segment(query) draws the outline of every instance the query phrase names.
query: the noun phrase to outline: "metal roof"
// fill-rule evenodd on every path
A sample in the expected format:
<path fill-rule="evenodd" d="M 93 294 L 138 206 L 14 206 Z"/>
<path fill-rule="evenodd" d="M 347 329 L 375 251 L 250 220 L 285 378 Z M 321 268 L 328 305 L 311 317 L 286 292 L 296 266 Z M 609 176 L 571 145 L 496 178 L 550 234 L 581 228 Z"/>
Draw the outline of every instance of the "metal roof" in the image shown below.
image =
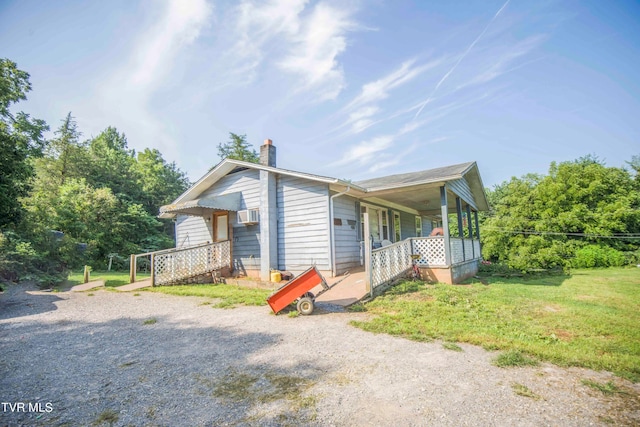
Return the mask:
<path fill-rule="evenodd" d="M 213 210 L 236 211 L 240 210 L 241 206 L 241 198 L 242 196 L 240 192 L 236 192 L 218 196 L 214 198 L 208 198 L 196 199 L 183 202 L 166 205 L 161 207 L 159 217 L 164 218 L 171 218 L 178 214 L 201 216 L 207 211 Z"/>

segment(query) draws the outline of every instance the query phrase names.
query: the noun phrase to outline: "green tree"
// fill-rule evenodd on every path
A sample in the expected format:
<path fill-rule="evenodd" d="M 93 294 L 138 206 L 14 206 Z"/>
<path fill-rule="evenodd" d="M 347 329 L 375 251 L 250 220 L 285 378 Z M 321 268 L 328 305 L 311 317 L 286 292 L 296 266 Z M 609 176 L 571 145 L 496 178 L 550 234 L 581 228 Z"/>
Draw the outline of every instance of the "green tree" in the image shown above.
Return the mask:
<path fill-rule="evenodd" d="M 83 154 L 82 145 L 79 140 L 81 135 L 77 128 L 77 124 L 74 118 L 69 111 L 62 124 L 55 132 L 56 137 L 51 141 L 48 148 L 48 155 L 57 160 L 52 171 L 52 177 L 54 182 L 58 185 L 64 185 L 67 179 L 71 178 L 75 178 L 80 175 L 81 163 L 78 158 Z"/>
<path fill-rule="evenodd" d="M 246 140 L 246 135 L 238 135 L 231 132 L 229 140 L 225 143 L 220 143 L 218 146 L 218 154 L 221 159 L 227 158 L 255 163 L 259 163 L 259 155 L 255 149 L 251 149 L 251 145 Z"/>
<path fill-rule="evenodd" d="M 28 159 L 41 156 L 46 143 L 43 134 L 49 128 L 44 121 L 30 118 L 28 114 L 20 112 L 13 116 L 10 111 L 10 106 L 26 98 L 26 93 L 31 90 L 28 73 L 18 69 L 16 63 L 6 59 L 0 59 L 0 230 L 10 225 L 16 225 L 20 222 L 23 212 L 19 199 L 27 195 L 30 188 L 30 180 L 34 173 L 32 166 Z"/>
<path fill-rule="evenodd" d="M 190 184 L 184 172 L 178 169 L 175 163 L 167 163 L 163 158 L 161 153 L 156 149 L 146 149 L 137 154 L 137 160 L 135 167 L 137 174 L 138 183 L 141 189 L 141 198 L 137 201 L 144 206 L 147 212 L 153 215 L 157 215 L 160 206 L 170 203 L 187 189 Z"/>
<path fill-rule="evenodd" d="M 618 265 L 623 260 L 633 257 L 632 253 L 638 249 L 638 240 L 619 238 L 632 233 L 640 233 L 640 194 L 631 174 L 623 168 L 608 167 L 600 160 L 592 156 L 587 156 L 571 162 L 552 163 L 546 176 L 530 175 L 520 178 L 515 178 L 496 187 L 493 195 L 494 201 L 492 212 L 483 225 L 483 256 L 487 258 L 507 263 L 511 267 L 521 269 L 592 265 L 592 260 L 600 260 L 594 266 Z"/>
<path fill-rule="evenodd" d="M 115 127 L 109 127 L 87 143 L 89 152 L 89 163 L 86 167 L 84 177 L 94 188 L 110 188 L 115 195 L 122 199 L 126 199 L 133 202 L 139 200 L 142 195 L 135 166 L 135 151 L 128 148 L 128 142 L 124 133 L 119 133 Z"/>
<path fill-rule="evenodd" d="M 86 145 L 80 141 L 81 133 L 78 131 L 75 119 L 70 112 L 69 112 L 58 129 L 54 132 L 55 136 L 49 143 L 43 157 L 33 161 L 38 177 L 35 183 L 36 186 L 40 185 L 45 187 L 50 192 L 56 192 L 58 187 L 64 184 L 68 179 L 79 178 L 83 176 L 87 158 Z"/>

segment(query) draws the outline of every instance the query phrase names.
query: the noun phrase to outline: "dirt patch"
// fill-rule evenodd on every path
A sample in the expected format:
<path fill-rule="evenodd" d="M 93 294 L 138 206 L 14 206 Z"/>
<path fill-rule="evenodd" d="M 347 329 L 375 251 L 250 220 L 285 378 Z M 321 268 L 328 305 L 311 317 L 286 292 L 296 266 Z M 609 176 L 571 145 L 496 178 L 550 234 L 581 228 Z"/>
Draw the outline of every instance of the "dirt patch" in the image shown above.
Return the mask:
<path fill-rule="evenodd" d="M 570 341 L 574 338 L 574 334 L 568 331 L 561 329 L 555 329 L 553 332 L 556 338 L 557 338 L 564 341 Z"/>

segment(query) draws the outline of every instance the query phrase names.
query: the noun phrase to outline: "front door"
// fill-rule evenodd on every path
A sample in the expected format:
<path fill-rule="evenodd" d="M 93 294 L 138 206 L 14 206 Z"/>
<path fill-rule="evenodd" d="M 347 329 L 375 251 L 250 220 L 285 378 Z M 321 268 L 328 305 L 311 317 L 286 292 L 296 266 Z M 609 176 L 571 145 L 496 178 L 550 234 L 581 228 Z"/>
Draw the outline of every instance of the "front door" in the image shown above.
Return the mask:
<path fill-rule="evenodd" d="M 222 211 L 213 213 L 213 242 L 219 242 L 229 240 L 229 215 L 227 211 Z"/>

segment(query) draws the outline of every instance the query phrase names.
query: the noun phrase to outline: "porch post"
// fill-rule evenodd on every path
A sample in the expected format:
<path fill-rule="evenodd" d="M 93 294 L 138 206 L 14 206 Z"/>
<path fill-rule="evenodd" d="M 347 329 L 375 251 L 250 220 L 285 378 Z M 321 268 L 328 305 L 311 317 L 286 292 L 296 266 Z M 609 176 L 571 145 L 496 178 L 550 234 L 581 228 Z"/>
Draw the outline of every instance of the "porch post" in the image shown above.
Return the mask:
<path fill-rule="evenodd" d="M 457 214 L 458 230 L 458 234 L 462 244 L 462 249 L 463 261 L 466 261 L 466 256 L 465 251 L 463 226 L 462 215 L 462 210 L 461 201 L 460 197 L 456 197 L 456 208 Z"/>
<path fill-rule="evenodd" d="M 446 184 L 440 187 L 441 208 L 442 224 L 444 241 L 445 251 L 445 261 L 447 266 L 451 266 L 451 251 L 448 218 L 447 193 Z"/>
<path fill-rule="evenodd" d="M 480 234 L 478 216 L 478 212 L 476 211 L 474 211 L 475 223 L 476 233 L 476 237 L 479 241 L 480 239 Z"/>
<path fill-rule="evenodd" d="M 475 252 L 475 247 L 473 243 L 473 228 L 471 216 L 471 209 L 469 204 L 467 204 L 466 209 L 467 218 L 468 222 L 469 236 L 471 240 L 472 254 L 472 259 L 476 259 Z"/>

